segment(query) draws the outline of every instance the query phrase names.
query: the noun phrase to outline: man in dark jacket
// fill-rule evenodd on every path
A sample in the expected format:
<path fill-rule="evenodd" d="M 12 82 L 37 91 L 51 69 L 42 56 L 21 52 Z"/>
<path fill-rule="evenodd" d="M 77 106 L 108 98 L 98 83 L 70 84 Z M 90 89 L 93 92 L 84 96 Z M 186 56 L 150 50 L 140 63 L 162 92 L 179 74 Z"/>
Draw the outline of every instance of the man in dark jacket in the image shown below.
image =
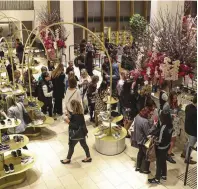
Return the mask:
<path fill-rule="evenodd" d="M 23 54 L 24 52 L 24 47 L 22 43 L 21 43 L 19 39 L 16 39 L 16 52 L 17 56 L 19 59 L 20 66 L 21 66 Z M 25 61 L 25 58 L 24 59 Z"/>
<path fill-rule="evenodd" d="M 196 144 L 197 140 L 197 96 L 195 96 L 193 100 L 193 103 L 186 106 L 185 113 L 185 131 L 188 135 L 188 141 L 186 150 L 185 163 L 187 163 L 187 160 L 190 146 L 192 146 L 192 147 Z M 196 161 L 190 160 L 189 159 L 189 164 L 196 164 Z"/>

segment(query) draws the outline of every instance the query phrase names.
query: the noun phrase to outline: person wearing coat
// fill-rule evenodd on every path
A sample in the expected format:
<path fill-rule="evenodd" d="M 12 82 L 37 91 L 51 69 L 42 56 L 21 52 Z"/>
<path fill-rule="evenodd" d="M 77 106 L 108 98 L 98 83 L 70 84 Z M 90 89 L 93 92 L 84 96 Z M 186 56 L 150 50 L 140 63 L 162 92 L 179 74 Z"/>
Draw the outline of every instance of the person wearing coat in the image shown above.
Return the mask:
<path fill-rule="evenodd" d="M 93 54 L 92 50 L 89 50 L 86 55 L 85 62 L 85 67 L 89 76 L 92 77 L 93 75 Z"/>
<path fill-rule="evenodd" d="M 55 99 L 54 108 L 54 114 L 58 114 L 61 115 L 63 114 L 62 101 L 64 97 L 65 91 L 65 79 L 64 68 L 63 64 L 59 64 L 56 69 L 52 71 L 52 75 L 51 78 L 52 76 L 53 90 L 53 98 Z"/>
<path fill-rule="evenodd" d="M 81 103 L 77 100 L 72 100 L 70 104 L 71 110 L 72 108 L 72 113 L 70 117 L 66 117 L 65 120 L 69 125 L 69 150 L 67 156 L 68 157 L 64 160 L 61 160 L 61 163 L 64 164 L 69 164 L 71 161 L 72 156 L 74 152 L 74 148 L 77 143 L 80 142 L 80 144 L 84 150 L 86 155 L 86 158 L 81 161 L 85 163 L 93 161 L 92 160 L 92 157 L 91 159 L 89 148 L 86 142 L 86 138 L 88 131 L 86 127 L 86 125 L 83 113 L 83 109 Z"/>

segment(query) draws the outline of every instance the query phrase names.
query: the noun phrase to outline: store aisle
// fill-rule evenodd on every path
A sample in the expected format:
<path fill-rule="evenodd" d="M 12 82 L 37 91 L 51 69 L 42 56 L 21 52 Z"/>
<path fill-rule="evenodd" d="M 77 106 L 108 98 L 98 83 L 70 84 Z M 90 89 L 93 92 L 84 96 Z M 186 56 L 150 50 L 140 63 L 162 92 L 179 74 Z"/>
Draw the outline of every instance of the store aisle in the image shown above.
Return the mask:
<path fill-rule="evenodd" d="M 34 138 L 28 145 L 29 150 L 35 153 L 37 156 L 36 162 L 33 169 L 27 171 L 27 178 L 25 182 L 10 188 L 11 189 L 78 189 L 147 189 L 151 187 L 147 183 L 148 176 L 135 172 L 135 161 L 137 150 L 131 147 L 129 139 L 126 139 L 127 149 L 121 154 L 114 156 L 104 156 L 96 152 L 94 148 L 94 144 L 93 125 L 88 125 L 89 134 L 87 140 L 93 160 L 92 163 L 83 164 L 81 161 L 85 156 L 83 151 L 79 144 L 77 144 L 71 165 L 64 165 L 60 163 L 60 159 L 64 159 L 66 156 L 68 148 L 68 136 L 67 131 L 68 125 L 64 123 L 62 119 L 58 119 L 53 125 L 48 128 L 42 129 L 42 134 L 39 138 Z M 180 152 L 176 153 L 176 158 L 177 164 L 168 164 L 168 178 L 167 182 L 157 186 L 157 189 L 176 189 L 189 188 L 187 187 L 183 187 L 183 183 L 176 178 L 185 171 L 185 165 L 180 157 Z M 155 165 L 152 163 L 152 174 L 155 174 Z M 87 116 L 85 120 L 89 120 Z"/>

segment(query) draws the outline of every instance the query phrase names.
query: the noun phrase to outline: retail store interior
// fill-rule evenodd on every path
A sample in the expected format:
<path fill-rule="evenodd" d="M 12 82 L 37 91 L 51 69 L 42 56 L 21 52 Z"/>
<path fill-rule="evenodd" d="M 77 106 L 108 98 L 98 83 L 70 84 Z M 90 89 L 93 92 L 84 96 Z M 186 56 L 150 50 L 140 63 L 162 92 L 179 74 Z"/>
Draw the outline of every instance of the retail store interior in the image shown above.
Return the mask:
<path fill-rule="evenodd" d="M 0 1 L 0 189 L 147 189 L 151 188 L 164 189 L 197 189 L 197 184 L 197 13 L 197 1 L 108 1 L 42 0 L 13 1 Z"/>

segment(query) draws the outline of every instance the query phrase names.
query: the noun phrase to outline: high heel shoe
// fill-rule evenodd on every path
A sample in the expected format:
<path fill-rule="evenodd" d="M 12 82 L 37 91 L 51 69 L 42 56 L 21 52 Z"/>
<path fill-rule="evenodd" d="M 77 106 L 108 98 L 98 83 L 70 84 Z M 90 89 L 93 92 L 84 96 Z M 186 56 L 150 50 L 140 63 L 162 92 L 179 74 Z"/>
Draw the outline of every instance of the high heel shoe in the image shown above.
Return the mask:
<path fill-rule="evenodd" d="M 64 160 L 60 160 L 61 163 L 64 164 L 70 164 L 71 160 L 67 160 L 65 163 Z"/>
<path fill-rule="evenodd" d="M 82 160 L 83 163 L 92 162 L 92 158 L 91 158 L 87 160 Z"/>

